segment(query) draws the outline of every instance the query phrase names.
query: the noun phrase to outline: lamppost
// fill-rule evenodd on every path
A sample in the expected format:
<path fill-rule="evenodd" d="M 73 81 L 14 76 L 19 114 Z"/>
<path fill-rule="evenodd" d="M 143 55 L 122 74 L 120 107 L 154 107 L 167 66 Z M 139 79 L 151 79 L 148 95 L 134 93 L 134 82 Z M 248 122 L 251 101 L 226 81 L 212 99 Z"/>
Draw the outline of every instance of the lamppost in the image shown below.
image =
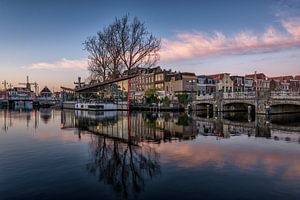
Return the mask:
<path fill-rule="evenodd" d="M 191 102 L 193 100 L 194 86 L 195 80 L 189 80 L 189 82 L 188 80 L 191 91 Z"/>

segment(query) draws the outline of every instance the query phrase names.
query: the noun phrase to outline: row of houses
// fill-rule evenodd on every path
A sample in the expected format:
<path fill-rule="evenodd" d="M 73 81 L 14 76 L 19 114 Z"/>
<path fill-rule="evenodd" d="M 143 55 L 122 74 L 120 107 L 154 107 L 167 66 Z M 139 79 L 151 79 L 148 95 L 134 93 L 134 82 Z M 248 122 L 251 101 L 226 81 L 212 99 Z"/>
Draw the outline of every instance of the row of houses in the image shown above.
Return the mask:
<path fill-rule="evenodd" d="M 49 88 L 46 85 L 40 92 L 38 95 L 29 88 L 25 87 L 14 87 L 3 90 L 0 90 L 0 99 L 17 98 L 24 99 L 35 99 L 38 97 L 46 97 L 46 98 L 55 96 L 59 95 L 59 92 L 54 92 L 56 93 L 51 92 Z"/>
<path fill-rule="evenodd" d="M 159 67 L 145 69 L 139 68 L 125 72 L 128 75 L 133 74 L 137 74 L 131 81 L 130 86 L 131 94 L 134 95 L 135 100 L 139 100 L 143 98 L 146 90 L 154 89 L 160 97 L 168 96 L 171 100 L 175 98 L 177 93 L 186 93 L 199 96 L 203 95 L 212 94 L 215 92 L 234 92 L 267 91 L 291 91 L 300 92 L 300 75 L 292 76 L 269 77 L 263 73 L 246 74 L 245 76 L 232 75 L 229 73 L 224 73 L 208 75 L 196 75 L 195 73 L 187 72 L 180 72 L 163 69 Z"/>

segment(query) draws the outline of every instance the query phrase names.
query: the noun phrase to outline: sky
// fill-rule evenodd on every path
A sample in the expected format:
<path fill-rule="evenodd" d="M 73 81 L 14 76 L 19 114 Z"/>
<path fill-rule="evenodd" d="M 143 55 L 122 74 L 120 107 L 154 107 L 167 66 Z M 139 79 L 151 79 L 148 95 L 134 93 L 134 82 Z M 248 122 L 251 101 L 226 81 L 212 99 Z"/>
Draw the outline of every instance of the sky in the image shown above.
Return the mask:
<path fill-rule="evenodd" d="M 131 17 L 137 17 L 144 22 L 148 30 L 163 41 L 160 53 L 160 59 L 158 63 L 162 68 L 180 71 L 190 71 L 198 74 L 210 74 L 228 72 L 234 75 L 243 75 L 252 73 L 256 71 L 265 73 L 269 76 L 291 75 L 300 74 L 300 0 L 255 0 L 249 1 L 229 0 L 225 1 L 201 0 L 153 0 L 149 1 L 137 0 L 105 0 L 101 1 L 83 0 L 79 1 L 73 0 L 0 0 L 0 81 L 5 80 L 17 87 L 19 82 L 25 82 L 27 74 L 31 82 L 37 82 L 41 90 L 45 85 L 57 91 L 61 86 L 74 87 L 73 83 L 79 75 L 84 79 L 88 77 L 87 62 L 88 53 L 83 50 L 83 43 L 87 37 L 94 35 L 105 26 L 114 21 L 115 17 L 121 17 L 127 13 Z"/>

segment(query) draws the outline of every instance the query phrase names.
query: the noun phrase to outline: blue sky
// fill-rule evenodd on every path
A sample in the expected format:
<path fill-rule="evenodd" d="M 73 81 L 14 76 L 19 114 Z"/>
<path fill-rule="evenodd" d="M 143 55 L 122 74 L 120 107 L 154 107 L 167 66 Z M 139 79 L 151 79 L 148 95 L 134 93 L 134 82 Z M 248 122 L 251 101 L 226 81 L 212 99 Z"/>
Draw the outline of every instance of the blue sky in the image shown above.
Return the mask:
<path fill-rule="evenodd" d="M 158 64 L 163 67 L 183 71 L 193 71 L 199 74 L 206 74 L 222 72 L 230 72 L 234 74 L 241 74 L 250 73 L 255 70 L 264 72 L 271 76 L 276 75 L 300 74 L 300 0 L 280 1 L 271 0 L 257 1 L 178 1 L 174 0 L 166 1 L 132 1 L 128 0 L 118 1 L 85 1 L 47 0 L 34 1 L 0 0 L 0 65 L 1 69 L 0 80 L 7 80 L 15 85 L 19 82 L 24 82 L 28 74 L 32 81 L 37 81 L 41 88 L 45 85 L 57 89 L 62 85 L 71 86 L 77 76 L 87 77 L 89 72 L 85 69 L 87 53 L 82 50 L 82 43 L 87 36 L 91 36 L 118 17 L 128 13 L 132 17 L 136 16 L 145 23 L 149 30 L 162 40 L 161 60 Z"/>

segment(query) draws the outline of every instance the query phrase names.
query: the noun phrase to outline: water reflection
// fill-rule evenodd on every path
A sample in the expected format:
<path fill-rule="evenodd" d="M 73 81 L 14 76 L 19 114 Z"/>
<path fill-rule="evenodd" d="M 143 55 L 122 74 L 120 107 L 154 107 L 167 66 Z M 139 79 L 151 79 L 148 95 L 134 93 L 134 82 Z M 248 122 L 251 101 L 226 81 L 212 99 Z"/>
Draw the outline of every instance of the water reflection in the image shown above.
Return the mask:
<path fill-rule="evenodd" d="M 143 191 L 145 186 L 145 180 L 153 177 L 160 173 L 159 155 L 152 146 L 147 144 L 135 145 L 129 141 L 126 143 L 116 140 L 112 140 L 108 139 L 105 137 L 93 137 L 90 146 L 90 153 L 91 157 L 87 167 L 88 172 L 98 177 L 98 180 L 103 182 L 112 186 L 113 190 L 118 193 L 121 193 L 123 197 L 127 198 L 130 192 L 136 195 Z"/>
<path fill-rule="evenodd" d="M 197 131 L 200 134 L 206 136 L 216 136 L 217 139 L 224 138 L 229 138 L 233 136 L 248 135 L 249 137 L 253 136 L 258 137 L 272 138 L 276 140 L 282 140 L 300 143 L 300 137 L 298 133 L 300 132 L 300 114 L 276 115 L 264 116 L 266 115 L 254 115 L 253 113 L 237 112 L 224 113 L 212 114 L 207 115 L 206 113 L 196 112 L 194 119 L 196 121 Z"/>
<path fill-rule="evenodd" d="M 298 188 L 300 177 L 299 142 L 300 134 L 299 114 L 287 115 L 255 116 L 244 113 L 184 113 L 116 112 L 93 112 L 83 111 L 42 109 L 25 112 L 6 110 L 0 110 L 0 120 L 2 127 L 0 138 L 0 170 L 8 173 L 2 173 L 6 184 L 0 179 L 0 196 L 9 193 L 4 199 L 18 199 L 24 195 L 24 199 L 38 199 L 38 194 L 55 194 L 53 191 L 59 191 L 53 198 L 61 197 L 73 199 L 83 194 L 95 199 L 103 198 L 116 199 L 115 195 L 130 199 L 136 198 L 147 199 L 161 198 L 196 199 L 204 194 L 209 199 L 226 199 L 231 198 L 238 199 L 246 196 L 250 199 L 257 199 L 256 193 L 261 194 L 273 199 L 282 199 L 288 193 L 291 197 L 300 196 Z M 30 181 L 32 190 L 17 192 Z M 210 193 L 216 188 L 221 188 L 219 193 Z M 72 191 L 61 190 L 57 188 L 74 188 Z M 244 185 L 238 191 L 233 185 Z M 191 191 L 195 196 L 186 195 L 186 191 Z M 15 180 L 27 180 L 19 183 Z M 232 184 L 228 184 L 228 176 Z M 94 183 L 99 180 L 99 184 Z"/>
<path fill-rule="evenodd" d="M 92 137 L 90 145 L 90 153 L 91 157 L 87 167 L 88 172 L 98 177 L 98 180 L 110 185 L 115 191 L 123 195 L 126 199 L 130 193 L 135 196 L 144 190 L 146 180 L 151 179 L 160 173 L 160 164 L 159 155 L 156 150 L 156 144 L 167 141 L 193 139 L 196 135 L 196 130 L 192 118 L 185 113 L 141 113 L 113 112 L 65 111 L 61 115 L 63 129 L 68 129 L 79 128 L 78 136 L 80 138 L 84 130 L 97 135 L 97 137 Z"/>
<path fill-rule="evenodd" d="M 39 110 L 40 114 L 40 118 L 42 119 L 45 124 L 47 124 L 51 118 L 52 116 L 52 109 L 50 108 L 40 108 Z"/>
<path fill-rule="evenodd" d="M 185 113 L 151 113 L 145 112 L 141 113 L 135 112 L 129 113 L 120 111 L 106 112 L 74 111 L 76 112 L 68 111 L 64 111 L 61 116 L 62 122 L 62 128 L 77 128 L 80 130 L 88 131 L 95 134 L 102 135 L 121 140 L 125 142 L 131 141 L 130 142 L 136 145 L 140 142 L 152 142 L 159 143 L 162 141 L 193 139 L 197 135 L 195 124 L 193 119 Z"/>

